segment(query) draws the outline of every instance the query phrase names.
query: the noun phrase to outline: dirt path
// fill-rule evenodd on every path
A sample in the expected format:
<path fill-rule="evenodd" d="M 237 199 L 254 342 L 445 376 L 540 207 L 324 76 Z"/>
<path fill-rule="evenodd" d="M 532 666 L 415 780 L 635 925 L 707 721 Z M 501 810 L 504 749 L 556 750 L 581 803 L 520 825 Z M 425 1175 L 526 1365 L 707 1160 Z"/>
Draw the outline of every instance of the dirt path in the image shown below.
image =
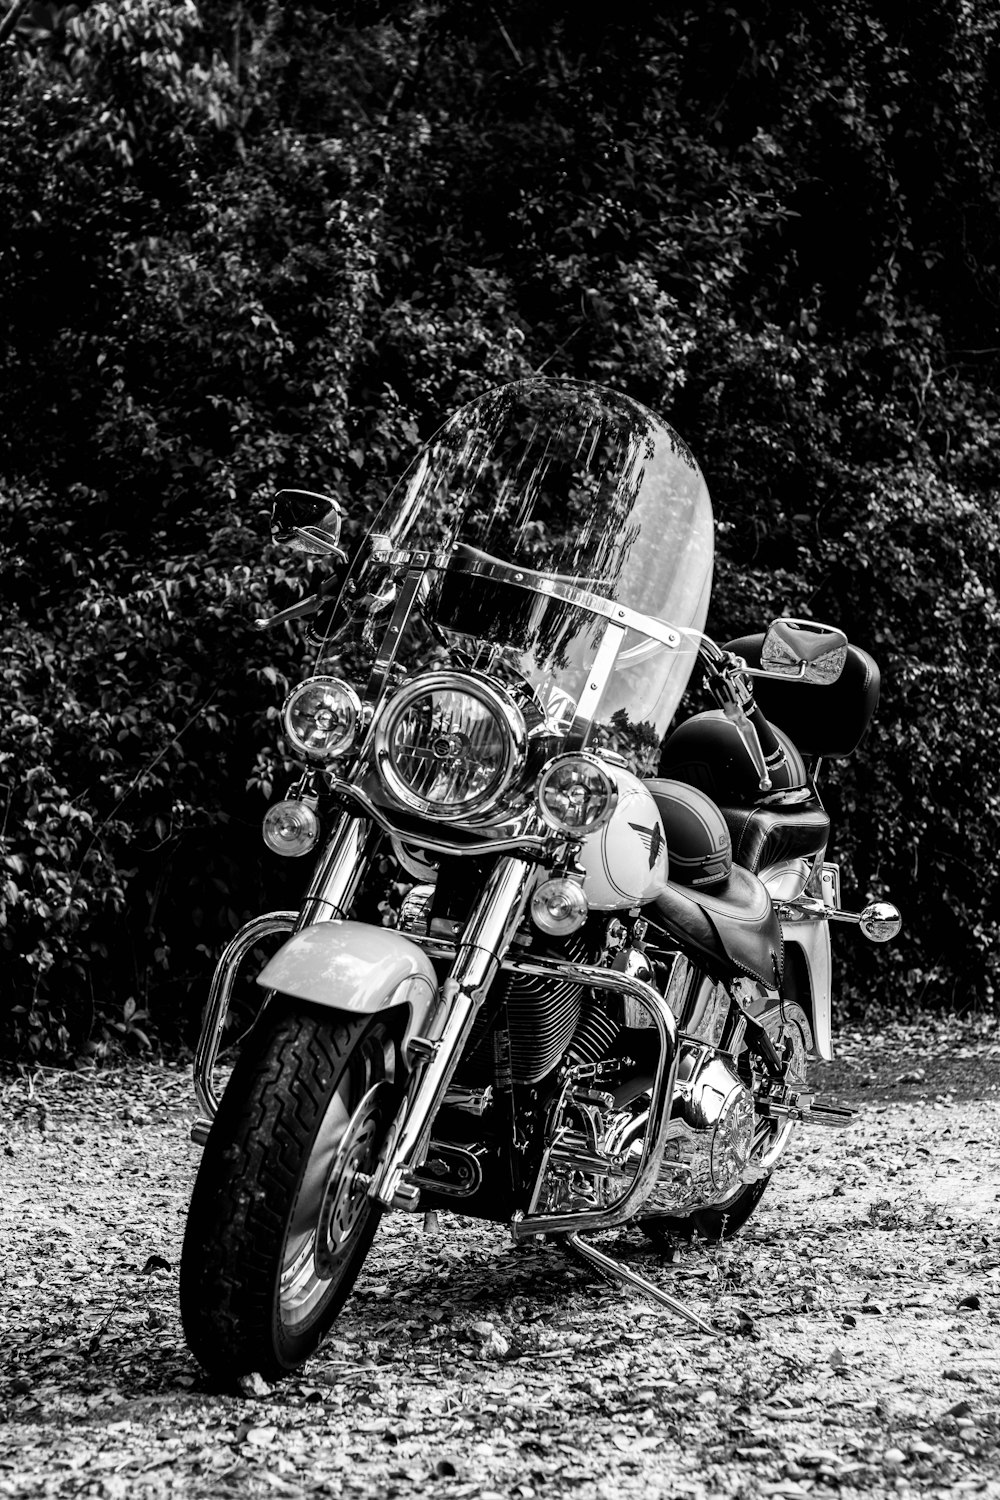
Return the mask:
<path fill-rule="evenodd" d="M 500 1230 L 444 1217 L 436 1235 L 400 1214 L 386 1219 L 364 1277 L 330 1341 L 301 1377 L 256 1400 L 211 1391 L 185 1350 L 176 1309 L 176 1266 L 197 1149 L 189 1142 L 190 1092 L 185 1074 L 158 1066 L 105 1075 L 42 1075 L 31 1099 L 23 1081 L 4 1087 L 0 1155 L 3 1213 L 0 1312 L 0 1496 L 290 1496 L 591 1497 L 960 1494 L 1000 1495 L 1000 1046 L 995 1035 L 939 1029 L 931 1036 L 893 1032 L 873 1048 L 848 1036 L 828 1085 L 861 1109 L 850 1132 L 803 1131 L 747 1232 L 727 1247 L 686 1249 L 664 1267 L 638 1232 L 603 1237 L 603 1246 L 689 1300 L 721 1330 L 714 1342 L 597 1281 L 548 1245 L 513 1248 Z"/>

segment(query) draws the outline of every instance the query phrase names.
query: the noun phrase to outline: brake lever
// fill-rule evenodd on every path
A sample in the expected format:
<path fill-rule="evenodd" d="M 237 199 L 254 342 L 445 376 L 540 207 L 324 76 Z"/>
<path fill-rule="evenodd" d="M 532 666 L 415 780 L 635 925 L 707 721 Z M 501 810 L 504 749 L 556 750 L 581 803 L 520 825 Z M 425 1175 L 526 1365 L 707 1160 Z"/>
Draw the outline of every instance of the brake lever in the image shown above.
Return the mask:
<path fill-rule="evenodd" d="M 254 622 L 257 629 L 264 630 L 289 621 L 308 617 L 318 612 L 328 601 L 330 596 L 340 588 L 341 580 L 335 575 L 324 581 L 316 592 L 298 603 L 289 607 L 270 617 L 258 617 Z"/>
<path fill-rule="evenodd" d="M 759 789 L 763 792 L 769 791 L 773 785 L 756 729 L 743 708 L 736 704 L 722 703 L 723 711 L 739 733 L 741 740 L 758 776 Z"/>
<path fill-rule="evenodd" d="M 748 756 L 758 776 L 759 789 L 763 792 L 769 791 L 773 784 L 758 733 L 746 710 L 754 706 L 753 686 L 741 657 L 716 649 L 717 655 L 705 654 L 709 668 L 709 682 L 712 692 L 727 718 L 737 731 Z"/>

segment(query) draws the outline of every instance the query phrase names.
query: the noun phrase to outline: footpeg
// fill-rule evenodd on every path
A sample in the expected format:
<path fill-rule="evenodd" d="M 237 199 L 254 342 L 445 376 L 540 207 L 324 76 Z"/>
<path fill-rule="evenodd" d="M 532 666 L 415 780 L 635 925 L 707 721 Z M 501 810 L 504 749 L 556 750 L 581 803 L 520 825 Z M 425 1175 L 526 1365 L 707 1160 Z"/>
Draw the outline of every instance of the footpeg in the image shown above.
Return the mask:
<path fill-rule="evenodd" d="M 815 1098 L 809 1109 L 801 1115 L 802 1123 L 819 1125 L 834 1128 L 844 1128 L 850 1125 L 854 1117 L 855 1112 L 849 1108 Z"/>
<path fill-rule="evenodd" d="M 420 1206 L 420 1187 L 414 1183 L 401 1180 L 395 1187 L 389 1204 L 391 1208 L 408 1212 L 417 1212 Z"/>
<path fill-rule="evenodd" d="M 665 1307 L 691 1323 L 703 1333 L 714 1336 L 715 1330 L 694 1311 L 644 1277 L 626 1268 L 588 1243 L 581 1240 L 577 1231 L 554 1237 L 568 1253 L 574 1254 L 594 1269 L 608 1282 L 623 1284 Z"/>
<path fill-rule="evenodd" d="M 762 1117 L 782 1122 L 791 1121 L 834 1128 L 844 1128 L 850 1125 L 854 1117 L 854 1111 L 846 1107 L 837 1105 L 806 1094 L 802 1094 L 785 1101 L 764 1098 L 757 1100 L 757 1114 Z"/>

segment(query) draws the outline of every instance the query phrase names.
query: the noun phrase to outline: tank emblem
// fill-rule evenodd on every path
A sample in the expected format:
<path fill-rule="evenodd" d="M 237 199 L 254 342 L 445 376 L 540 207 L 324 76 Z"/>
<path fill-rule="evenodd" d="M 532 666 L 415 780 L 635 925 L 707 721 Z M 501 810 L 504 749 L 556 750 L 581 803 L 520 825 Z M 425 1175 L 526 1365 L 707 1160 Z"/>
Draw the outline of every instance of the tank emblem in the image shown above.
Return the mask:
<path fill-rule="evenodd" d="M 657 821 L 650 829 L 630 822 L 629 825 L 638 835 L 647 850 L 649 857 L 649 870 L 653 869 L 665 842 L 660 825 Z"/>

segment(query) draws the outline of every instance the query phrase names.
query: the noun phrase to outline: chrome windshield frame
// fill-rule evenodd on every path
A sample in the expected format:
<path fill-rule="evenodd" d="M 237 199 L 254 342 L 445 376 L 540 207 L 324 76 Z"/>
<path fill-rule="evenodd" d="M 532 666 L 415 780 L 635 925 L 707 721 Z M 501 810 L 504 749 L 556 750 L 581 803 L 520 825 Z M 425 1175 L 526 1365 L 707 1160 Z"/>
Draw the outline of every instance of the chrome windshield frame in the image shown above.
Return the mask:
<path fill-rule="evenodd" d="M 679 650 L 684 635 L 680 629 L 582 588 L 564 579 L 533 572 L 486 556 L 464 559 L 457 551 L 449 556 L 448 565 L 451 571 L 498 581 L 530 593 L 539 594 L 567 603 L 622 627 L 635 630 L 655 640 L 670 650 Z"/>
<path fill-rule="evenodd" d="M 679 651 L 692 640 L 692 632 L 645 615 L 564 579 L 522 569 L 484 554 L 464 557 L 460 545 L 445 552 L 391 547 L 382 536 L 374 539 L 368 559 L 401 581 L 393 609 L 384 630 L 362 699 L 365 736 L 354 762 L 354 771 L 371 756 L 377 719 L 388 692 L 391 697 L 393 662 L 412 613 L 420 604 L 423 580 L 432 574 L 448 572 L 500 582 L 524 592 L 558 600 L 606 622 L 593 662 L 578 696 L 565 740 L 565 749 L 584 749 L 593 727 L 595 713 L 616 666 L 619 652 L 629 629 L 643 635 L 670 651 Z M 337 610 L 350 611 L 350 598 L 342 595 Z"/>

